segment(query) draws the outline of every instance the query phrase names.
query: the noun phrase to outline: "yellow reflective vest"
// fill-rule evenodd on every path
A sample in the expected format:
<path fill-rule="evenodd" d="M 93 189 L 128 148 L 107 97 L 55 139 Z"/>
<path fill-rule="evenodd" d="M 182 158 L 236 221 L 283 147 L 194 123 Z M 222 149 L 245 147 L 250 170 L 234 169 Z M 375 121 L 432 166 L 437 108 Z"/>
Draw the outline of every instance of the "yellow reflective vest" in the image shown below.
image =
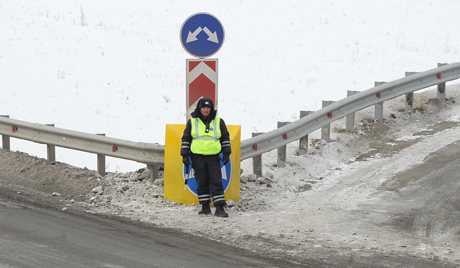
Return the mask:
<path fill-rule="evenodd" d="M 210 122 L 209 126 L 209 130 L 210 131 L 206 132 L 206 126 L 201 119 L 197 118 L 191 118 L 191 131 L 192 141 L 190 151 L 195 154 L 210 155 L 214 155 L 220 153 L 221 149 L 220 136 L 221 138 L 220 123 L 220 118 L 216 116 L 215 119 Z"/>

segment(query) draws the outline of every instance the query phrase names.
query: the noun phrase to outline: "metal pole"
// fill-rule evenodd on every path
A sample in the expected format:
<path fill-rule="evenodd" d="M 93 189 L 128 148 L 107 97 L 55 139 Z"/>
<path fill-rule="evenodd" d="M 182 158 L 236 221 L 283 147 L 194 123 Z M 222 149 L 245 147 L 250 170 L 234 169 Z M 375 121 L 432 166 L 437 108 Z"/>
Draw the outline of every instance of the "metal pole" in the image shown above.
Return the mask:
<path fill-rule="evenodd" d="M 263 176 L 262 175 L 262 154 L 258 155 L 253 157 L 253 174 L 259 177 Z M 252 133 L 252 137 L 258 136 L 259 135 L 264 133 Z"/>
<path fill-rule="evenodd" d="M 56 154 L 55 145 L 47 144 L 47 158 L 49 162 L 55 162 L 56 160 Z M 45 125 L 53 127 L 56 125 L 52 124 L 47 124 Z"/>
<path fill-rule="evenodd" d="M 349 132 L 353 131 L 355 123 L 355 112 L 352 113 L 347 115 L 346 118 L 346 131 Z M 355 94 L 359 93 L 359 91 L 352 91 L 348 90 L 347 93 L 347 97 L 351 96 Z"/>
<path fill-rule="evenodd" d="M 446 100 L 446 93 L 445 91 L 446 85 L 445 81 L 444 83 L 438 84 L 437 87 L 437 94 L 438 102 L 440 103 L 444 103 Z M 440 67 L 448 64 L 446 63 L 438 63 L 438 65 L 436 66 Z"/>
<path fill-rule="evenodd" d="M 105 161 L 106 163 L 106 156 L 102 154 L 97 154 L 97 171 L 100 176 L 105 176 L 106 174 L 105 169 L 106 171 Z M 105 136 L 105 134 L 104 134 L 98 134 L 96 135 Z"/>
<path fill-rule="evenodd" d="M 6 135 L 2 135 L 2 149 L 5 150 L 9 151 L 10 149 L 10 137 Z M 1 115 L 2 117 L 9 118 L 9 115 Z"/>
<path fill-rule="evenodd" d="M 304 155 L 308 153 L 308 133 L 307 135 L 300 138 L 299 143 L 299 148 L 298 155 Z M 312 111 L 300 111 L 300 118 L 302 118 L 314 112 Z"/>
<path fill-rule="evenodd" d="M 381 102 L 374 105 L 374 119 L 377 121 L 382 121 L 384 116 L 383 115 L 383 102 Z M 374 82 L 374 86 L 376 87 L 380 85 L 387 83 L 385 82 L 376 82 L 378 81 Z"/>
<path fill-rule="evenodd" d="M 414 111 L 414 92 L 409 93 L 405 94 L 405 103 L 406 111 L 413 113 Z M 405 77 L 418 73 L 416 72 L 405 72 Z"/>
<path fill-rule="evenodd" d="M 326 124 L 328 125 L 323 126 L 321 132 L 321 139 L 325 140 L 326 142 L 330 142 L 330 124 Z M 323 108 L 334 103 L 334 101 L 324 101 L 323 99 L 322 104 L 322 108 Z"/>
<path fill-rule="evenodd" d="M 280 167 L 285 167 L 286 163 L 286 155 L 287 145 L 286 145 L 279 147 L 277 150 L 277 166 Z M 289 122 L 277 122 L 277 128 L 279 128 L 289 124 Z"/>
<path fill-rule="evenodd" d="M 158 179 L 159 165 L 157 164 L 153 164 L 151 165 L 147 165 L 148 169 L 149 167 L 150 173 L 150 181 L 153 182 L 157 179 Z"/>

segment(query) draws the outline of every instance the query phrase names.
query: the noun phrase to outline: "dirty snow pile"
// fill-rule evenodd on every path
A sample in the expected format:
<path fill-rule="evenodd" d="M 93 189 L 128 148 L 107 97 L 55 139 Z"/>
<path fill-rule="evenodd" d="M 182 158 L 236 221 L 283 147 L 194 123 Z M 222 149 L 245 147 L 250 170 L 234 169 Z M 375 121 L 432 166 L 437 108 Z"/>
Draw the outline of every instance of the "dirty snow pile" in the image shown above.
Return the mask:
<path fill-rule="evenodd" d="M 95 189 L 88 212 L 122 216 L 170 228 L 175 228 L 197 235 L 263 252 L 283 251 L 295 257 L 306 257 L 306 249 L 313 250 L 324 248 L 341 249 L 351 251 L 368 251 L 406 256 L 417 256 L 423 258 L 460 264 L 460 245 L 456 240 L 446 239 L 438 241 L 420 237 L 389 227 L 383 223 L 391 216 L 383 212 L 362 208 L 366 204 L 377 204 L 392 194 L 382 188 L 395 175 L 422 162 L 427 155 L 458 140 L 460 128 L 460 85 L 448 86 L 448 102 L 441 105 L 432 100 L 436 98 L 435 89 L 416 94 L 416 111 L 413 115 L 404 111 L 404 98 L 400 97 L 384 103 L 385 121 L 373 122 L 373 107 L 357 112 L 355 130 L 350 133 L 344 132 L 345 118 L 332 124 L 332 141 L 328 143 L 320 139 L 319 131 L 309 134 L 315 146 L 310 143 L 308 155 L 296 156 L 298 143 L 288 144 L 287 166 L 279 169 L 276 165 L 276 150 L 263 155 L 263 177 L 258 178 L 252 174 L 252 164 L 250 159 L 242 162 L 241 190 L 240 202 L 228 202 L 229 219 L 198 215 L 199 206 L 177 204 L 163 198 L 163 181 L 161 173 L 159 179 L 151 182 L 146 169 L 128 173 L 111 173 L 100 179 L 100 186 Z M 435 133 L 427 131 L 441 122 L 447 123 L 450 127 Z"/>

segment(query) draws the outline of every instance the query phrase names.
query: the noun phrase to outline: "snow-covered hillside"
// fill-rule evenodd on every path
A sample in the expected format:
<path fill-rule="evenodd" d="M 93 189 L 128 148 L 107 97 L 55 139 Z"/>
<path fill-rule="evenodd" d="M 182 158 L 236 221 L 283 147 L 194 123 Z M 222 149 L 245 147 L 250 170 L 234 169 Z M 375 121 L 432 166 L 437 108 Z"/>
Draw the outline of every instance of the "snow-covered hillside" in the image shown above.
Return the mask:
<path fill-rule="evenodd" d="M 226 36 L 224 46 L 214 57 L 219 58 L 219 114 L 231 125 L 242 125 L 242 140 L 249 138 L 252 132 L 264 132 L 274 129 L 277 121 L 291 121 L 299 118 L 299 110 L 318 110 L 322 100 L 336 100 L 344 98 L 347 90 L 364 90 L 373 86 L 374 81 L 390 81 L 403 77 L 405 71 L 422 71 L 436 67 L 438 62 L 458 62 L 460 37 L 453 32 L 454 26 L 460 24 L 456 11 L 460 9 L 460 3 L 455 1 L 359 1 L 226 1 L 95 1 L 83 0 L 69 1 L 47 0 L 12 1 L 6 0 L 0 2 L 0 85 L 1 89 L 0 114 L 21 120 L 40 123 L 53 123 L 58 127 L 93 133 L 104 133 L 108 136 L 135 141 L 164 143 L 165 124 L 185 123 L 185 60 L 190 57 L 183 49 L 179 40 L 179 30 L 185 19 L 197 12 L 208 12 L 215 15 L 224 25 Z M 57 160 L 92 169 L 96 167 L 96 156 L 57 148 Z M 129 171 L 144 166 L 138 163 L 107 158 L 108 171 Z M 12 148 L 45 157 L 46 152 L 42 145 L 13 140 Z"/>

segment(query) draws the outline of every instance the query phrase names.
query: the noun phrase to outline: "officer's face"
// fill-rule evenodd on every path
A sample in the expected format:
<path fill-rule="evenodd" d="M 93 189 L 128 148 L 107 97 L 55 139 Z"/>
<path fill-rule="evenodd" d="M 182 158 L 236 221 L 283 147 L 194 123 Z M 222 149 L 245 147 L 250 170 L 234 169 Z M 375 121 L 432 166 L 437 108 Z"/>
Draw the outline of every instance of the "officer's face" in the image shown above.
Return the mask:
<path fill-rule="evenodd" d="M 211 108 L 209 107 L 204 107 L 200 108 L 200 111 L 203 116 L 206 117 L 210 114 Z"/>

